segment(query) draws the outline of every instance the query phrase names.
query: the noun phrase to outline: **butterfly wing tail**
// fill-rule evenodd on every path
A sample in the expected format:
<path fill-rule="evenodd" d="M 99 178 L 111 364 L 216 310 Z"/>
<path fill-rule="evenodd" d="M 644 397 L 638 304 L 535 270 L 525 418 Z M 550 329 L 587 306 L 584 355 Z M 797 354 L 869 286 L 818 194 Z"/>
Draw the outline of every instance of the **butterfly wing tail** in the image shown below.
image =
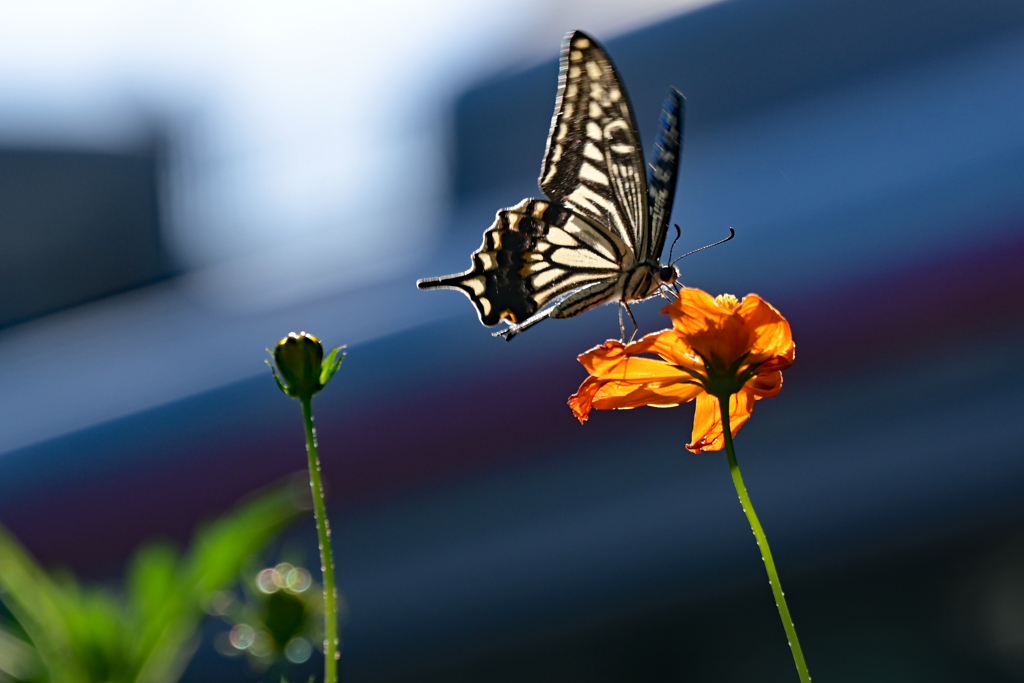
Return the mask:
<path fill-rule="evenodd" d="M 486 273 L 475 265 L 472 269 L 460 274 L 434 278 L 425 278 L 417 281 L 417 287 L 422 290 L 441 289 L 451 289 L 459 291 L 466 295 L 471 301 L 476 309 L 481 323 L 487 326 L 496 325 L 504 317 L 501 310 L 496 309 L 493 302 L 497 293 L 493 283 Z"/>
<path fill-rule="evenodd" d="M 416 283 L 419 289 L 454 289 L 460 291 L 470 299 L 477 310 L 480 321 L 487 326 L 493 326 L 504 320 L 512 325 L 525 321 L 535 314 L 544 303 L 533 298 L 533 292 L 523 274 L 527 255 L 545 226 L 533 213 L 549 206 L 541 200 L 525 200 L 515 207 L 499 211 L 495 221 L 484 233 L 482 246 L 472 254 L 473 267 L 465 272 L 443 277 L 421 279 Z"/>

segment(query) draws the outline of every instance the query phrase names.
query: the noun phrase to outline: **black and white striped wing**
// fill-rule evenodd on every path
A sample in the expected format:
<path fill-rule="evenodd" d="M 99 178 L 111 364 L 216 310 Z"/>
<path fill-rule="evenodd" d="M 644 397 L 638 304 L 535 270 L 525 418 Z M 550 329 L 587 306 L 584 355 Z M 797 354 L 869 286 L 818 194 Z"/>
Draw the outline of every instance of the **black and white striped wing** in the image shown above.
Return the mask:
<path fill-rule="evenodd" d="M 472 300 L 483 325 L 492 326 L 503 320 L 511 324 L 523 323 L 568 294 L 586 288 L 585 300 L 574 306 L 574 314 L 612 300 L 624 261 L 631 258 L 628 245 L 588 219 L 562 206 L 538 199 L 526 199 L 513 208 L 500 210 L 493 225 L 484 232 L 482 247 L 472 254 L 472 268 L 463 273 L 445 277 L 419 280 L 417 286 L 422 289 L 449 288 L 460 290 Z"/>
<path fill-rule="evenodd" d="M 558 95 L 539 182 L 541 190 L 555 202 L 563 204 L 605 226 L 627 245 L 640 261 L 651 249 L 651 237 L 648 224 L 648 195 L 644 162 L 638 132 L 626 93 L 608 56 L 594 41 L 580 31 L 568 35 L 562 47 Z"/>
<path fill-rule="evenodd" d="M 673 205 L 679 163 L 681 154 L 682 132 L 685 109 L 685 99 L 677 89 L 671 88 L 665 99 L 659 121 L 648 181 L 650 218 L 649 222 L 651 234 L 650 251 L 640 255 L 641 260 L 660 259 L 664 246 Z"/>

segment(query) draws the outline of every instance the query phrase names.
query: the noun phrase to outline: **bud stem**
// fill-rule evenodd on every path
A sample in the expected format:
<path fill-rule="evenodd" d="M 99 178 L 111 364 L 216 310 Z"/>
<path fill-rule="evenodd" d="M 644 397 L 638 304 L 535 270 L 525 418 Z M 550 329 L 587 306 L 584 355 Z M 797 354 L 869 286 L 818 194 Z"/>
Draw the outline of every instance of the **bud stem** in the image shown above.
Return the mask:
<path fill-rule="evenodd" d="M 323 650 L 325 659 L 324 683 L 337 683 L 338 638 L 337 633 L 337 599 L 335 585 L 334 565 L 329 524 L 326 512 L 315 431 L 313 421 L 310 396 L 303 396 L 301 399 L 305 428 L 311 489 L 318 531 L 324 591 L 324 612 L 325 622 Z"/>
<path fill-rule="evenodd" d="M 761 552 L 763 561 L 767 571 L 771 588 L 774 594 L 776 605 L 786 633 L 801 683 L 810 683 L 811 679 L 808 670 L 791 616 L 785 599 L 767 540 L 748 494 L 735 456 L 729 417 L 729 395 L 723 399 L 719 398 L 727 456 L 733 481 L 743 509 L 747 517 Z"/>

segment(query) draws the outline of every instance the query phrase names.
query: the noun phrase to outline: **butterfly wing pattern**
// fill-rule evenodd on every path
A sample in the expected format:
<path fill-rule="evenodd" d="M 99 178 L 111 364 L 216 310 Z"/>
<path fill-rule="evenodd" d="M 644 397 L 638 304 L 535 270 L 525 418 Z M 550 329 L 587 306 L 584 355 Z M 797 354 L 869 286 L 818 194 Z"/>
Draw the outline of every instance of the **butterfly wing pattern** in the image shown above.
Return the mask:
<path fill-rule="evenodd" d="M 647 184 L 649 196 L 648 202 L 650 213 L 649 221 L 651 238 L 651 250 L 646 254 L 650 258 L 659 258 L 663 250 L 674 200 L 678 167 L 681 154 L 682 132 L 682 124 L 684 120 L 685 100 L 679 91 L 671 87 L 664 101 L 659 121 L 654 150 L 654 160 L 651 165 Z"/>
<path fill-rule="evenodd" d="M 630 246 L 634 254 L 642 254 L 647 215 L 647 194 L 644 175 L 644 164 L 636 125 L 624 90 L 608 57 L 592 40 L 576 32 L 563 45 L 558 94 L 539 184 L 542 191 L 553 200 L 569 207 L 611 230 Z"/>
<path fill-rule="evenodd" d="M 495 222 L 485 231 L 482 245 L 472 256 L 473 268 L 461 274 L 417 281 L 420 289 L 449 288 L 460 290 L 471 299 L 483 324 L 489 326 L 505 321 L 509 326 L 496 334 L 508 339 L 547 317 L 568 318 L 607 302 L 644 300 L 675 280 L 675 269 L 661 266 L 660 260 L 675 188 L 683 98 L 676 90 L 670 90 L 660 122 L 650 183 L 645 176 L 639 136 L 627 96 L 606 53 L 591 39 L 579 31 L 568 34 L 562 48 L 558 95 L 538 185 L 549 199 L 525 199 L 514 207 L 498 211 Z"/>
<path fill-rule="evenodd" d="M 485 231 L 481 248 L 472 254 L 473 268 L 462 274 L 420 282 L 420 287 L 433 286 L 453 287 L 462 291 L 472 300 L 484 325 L 493 326 L 503 319 L 515 324 L 530 320 L 549 303 L 580 288 L 610 288 L 618 277 L 621 263 L 628 258 L 629 248 L 620 240 L 569 209 L 540 199 L 526 199 L 513 208 L 500 210 L 493 225 Z"/>

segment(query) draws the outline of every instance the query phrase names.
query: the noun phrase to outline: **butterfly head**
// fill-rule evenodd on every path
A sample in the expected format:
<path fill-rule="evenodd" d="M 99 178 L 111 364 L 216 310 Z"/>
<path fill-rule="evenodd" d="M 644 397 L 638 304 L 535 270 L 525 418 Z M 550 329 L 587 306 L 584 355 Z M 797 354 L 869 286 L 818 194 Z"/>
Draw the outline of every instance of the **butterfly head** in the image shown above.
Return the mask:
<path fill-rule="evenodd" d="M 666 266 L 662 266 L 658 272 L 658 278 L 663 285 L 671 285 L 675 284 L 679 277 L 679 271 L 675 266 L 670 265 Z"/>

